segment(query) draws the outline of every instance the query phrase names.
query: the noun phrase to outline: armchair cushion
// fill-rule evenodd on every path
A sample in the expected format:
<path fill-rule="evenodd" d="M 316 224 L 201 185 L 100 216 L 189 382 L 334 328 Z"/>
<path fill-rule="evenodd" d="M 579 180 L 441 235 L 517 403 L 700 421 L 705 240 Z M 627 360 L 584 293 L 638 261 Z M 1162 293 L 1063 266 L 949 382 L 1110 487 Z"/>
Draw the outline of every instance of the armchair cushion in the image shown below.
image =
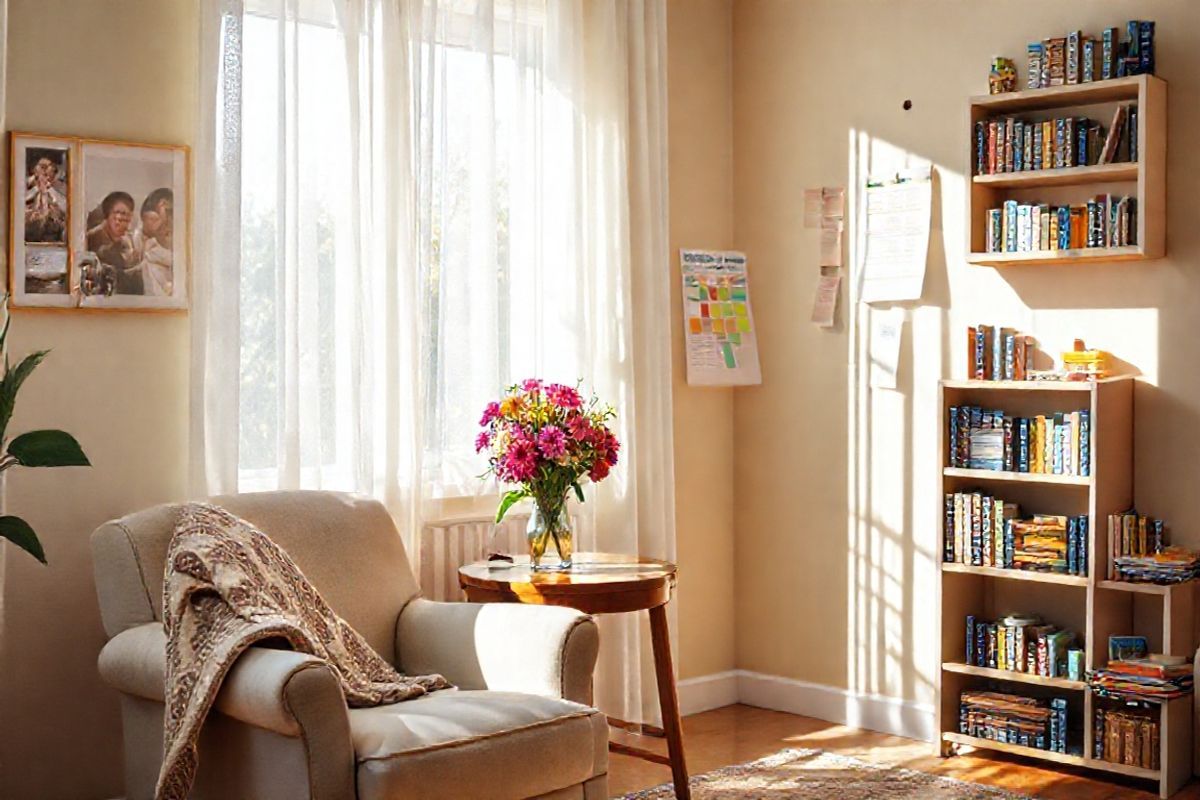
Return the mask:
<path fill-rule="evenodd" d="M 598 630 L 593 617 L 569 608 L 508 603 L 444 603 L 415 598 L 402 610 L 397 625 L 397 663 L 404 674 L 440 673 L 459 688 L 519 692 L 562 698 L 585 704 L 591 704 L 591 683 L 599 646 Z"/>
<path fill-rule="evenodd" d="M 385 798 L 528 798 L 574 786 L 607 772 L 607 724 L 603 715 L 593 709 L 561 699 L 507 692 L 450 690 L 387 706 L 350 710 L 350 727 L 357 759 L 359 800 L 381 800 Z"/>

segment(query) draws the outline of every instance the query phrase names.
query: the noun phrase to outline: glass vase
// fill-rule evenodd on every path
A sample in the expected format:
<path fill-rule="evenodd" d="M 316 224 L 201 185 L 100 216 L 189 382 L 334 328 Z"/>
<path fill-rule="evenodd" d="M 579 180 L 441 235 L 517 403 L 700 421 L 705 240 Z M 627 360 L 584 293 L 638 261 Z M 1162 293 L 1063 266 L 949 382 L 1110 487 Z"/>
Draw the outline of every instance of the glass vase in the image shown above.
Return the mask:
<path fill-rule="evenodd" d="M 535 502 L 526 531 L 529 548 L 531 568 L 536 571 L 564 571 L 572 568 L 573 536 L 565 499 L 554 508 L 544 508 L 542 503 Z"/>

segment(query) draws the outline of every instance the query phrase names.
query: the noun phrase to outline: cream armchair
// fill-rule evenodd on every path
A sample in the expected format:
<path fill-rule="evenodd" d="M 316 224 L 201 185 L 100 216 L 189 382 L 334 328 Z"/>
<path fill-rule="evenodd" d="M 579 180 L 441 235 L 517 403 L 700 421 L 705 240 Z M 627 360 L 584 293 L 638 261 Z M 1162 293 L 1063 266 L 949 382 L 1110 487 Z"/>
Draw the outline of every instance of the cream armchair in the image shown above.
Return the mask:
<path fill-rule="evenodd" d="M 366 709 L 348 709 L 333 671 L 318 659 L 289 651 L 255 647 L 242 656 L 228 674 L 200 740 L 200 765 L 192 797 L 254 800 L 426 798 L 607 798 L 607 728 L 604 716 L 589 706 L 599 638 L 593 618 L 566 608 L 500 604 L 436 603 L 421 598 L 397 531 L 383 507 L 374 501 L 329 492 L 278 492 L 217 498 L 213 501 L 256 525 L 285 549 L 337 612 L 403 673 L 439 672 L 458 687 L 402 703 Z M 120 693 L 124 727 L 126 796 L 131 800 L 151 799 L 162 756 L 165 638 L 161 624 L 163 563 L 179 507 L 163 505 L 105 524 L 91 537 L 103 623 L 110 638 L 98 659 L 102 678 Z"/>

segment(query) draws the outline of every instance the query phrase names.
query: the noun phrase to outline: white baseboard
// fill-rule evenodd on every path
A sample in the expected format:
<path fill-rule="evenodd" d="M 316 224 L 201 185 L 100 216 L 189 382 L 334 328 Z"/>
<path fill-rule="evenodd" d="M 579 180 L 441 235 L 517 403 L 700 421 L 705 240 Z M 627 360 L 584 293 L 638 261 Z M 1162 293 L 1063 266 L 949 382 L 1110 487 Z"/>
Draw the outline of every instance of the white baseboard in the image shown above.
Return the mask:
<path fill-rule="evenodd" d="M 681 714 L 686 715 L 702 712 L 738 703 L 738 671 L 729 671 L 680 680 L 677 685 L 677 689 Z"/>
<path fill-rule="evenodd" d="M 879 695 L 857 693 L 846 689 L 744 670 L 734 670 L 683 680 L 678 685 L 681 713 L 689 714 L 738 703 L 816 718 L 839 724 L 932 742 L 935 728 L 934 710 L 931 705 Z"/>

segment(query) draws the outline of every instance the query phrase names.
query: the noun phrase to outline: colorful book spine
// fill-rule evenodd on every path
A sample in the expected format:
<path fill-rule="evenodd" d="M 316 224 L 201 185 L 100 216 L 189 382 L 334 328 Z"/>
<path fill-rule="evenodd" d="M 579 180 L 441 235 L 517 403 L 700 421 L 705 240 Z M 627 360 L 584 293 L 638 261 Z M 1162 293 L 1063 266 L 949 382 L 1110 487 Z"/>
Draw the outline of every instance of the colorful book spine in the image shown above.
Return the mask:
<path fill-rule="evenodd" d="M 1004 561 L 1003 566 L 1010 569 L 1014 567 L 1015 543 L 1015 533 L 1013 527 L 1013 520 L 1004 520 Z"/>
<path fill-rule="evenodd" d="M 1077 574 L 1078 564 L 1078 529 L 1077 522 L 1075 517 L 1069 517 L 1067 521 L 1067 569 L 1069 574 Z"/>
<path fill-rule="evenodd" d="M 1029 437 L 1030 429 L 1029 425 L 1030 419 L 1022 417 L 1017 420 L 1016 442 L 1017 446 L 1016 471 L 1026 473 L 1030 472 L 1030 439 Z"/>
<path fill-rule="evenodd" d="M 1075 126 L 1075 156 L 1073 164 L 1076 166 L 1085 166 L 1088 164 L 1089 132 L 1091 130 L 1090 121 L 1086 118 L 1079 118 Z"/>
<path fill-rule="evenodd" d="M 987 164 L 987 124 L 983 121 L 978 121 L 975 125 L 976 149 L 976 174 L 982 175 L 986 174 Z"/>
<path fill-rule="evenodd" d="M 1091 454 L 1090 441 L 1090 412 L 1086 410 L 1079 411 L 1079 474 L 1084 477 L 1090 477 Z"/>
<path fill-rule="evenodd" d="M 1036 89 L 1041 87 L 1042 71 L 1042 64 L 1044 49 L 1041 42 L 1032 42 L 1027 45 L 1027 83 L 1026 88 L 1031 89 Z"/>
<path fill-rule="evenodd" d="M 1011 472 L 1015 470 L 1014 432 L 1015 420 L 1013 417 L 1005 417 L 1003 424 L 1003 470 Z"/>
<path fill-rule="evenodd" d="M 974 665 L 976 661 L 975 654 L 976 618 L 972 615 L 967 615 L 966 620 L 965 663 L 969 665 Z"/>
<path fill-rule="evenodd" d="M 1024 152 L 1024 137 L 1025 123 L 1020 120 L 1014 120 L 1012 129 L 1013 133 L 1011 142 L 1012 156 L 1012 171 L 1017 172 L 1024 171 L 1025 167 Z"/>
<path fill-rule="evenodd" d="M 980 540 L 981 552 L 980 565 L 990 567 L 995 566 L 995 553 L 991 522 L 994 518 L 992 508 L 993 498 L 985 495 L 980 498 Z"/>
<path fill-rule="evenodd" d="M 1077 574 L 1086 577 L 1089 573 L 1090 541 L 1090 532 L 1089 517 L 1086 515 L 1082 515 L 1077 518 L 1078 540 L 1077 565 L 1078 569 Z"/>
<path fill-rule="evenodd" d="M 1098 79 L 1098 65 L 1096 41 L 1091 37 L 1085 37 L 1082 46 L 1082 73 L 1081 78 L 1082 82 L 1093 82 Z"/>
<path fill-rule="evenodd" d="M 1079 84 L 1081 79 L 1081 54 L 1082 32 L 1077 30 L 1069 33 L 1067 37 L 1066 64 L 1066 84 Z"/>
<path fill-rule="evenodd" d="M 1101 78 L 1106 80 L 1117 77 L 1116 72 L 1116 64 L 1118 59 L 1119 31 L 1116 27 L 1104 29 L 1101 39 Z"/>

